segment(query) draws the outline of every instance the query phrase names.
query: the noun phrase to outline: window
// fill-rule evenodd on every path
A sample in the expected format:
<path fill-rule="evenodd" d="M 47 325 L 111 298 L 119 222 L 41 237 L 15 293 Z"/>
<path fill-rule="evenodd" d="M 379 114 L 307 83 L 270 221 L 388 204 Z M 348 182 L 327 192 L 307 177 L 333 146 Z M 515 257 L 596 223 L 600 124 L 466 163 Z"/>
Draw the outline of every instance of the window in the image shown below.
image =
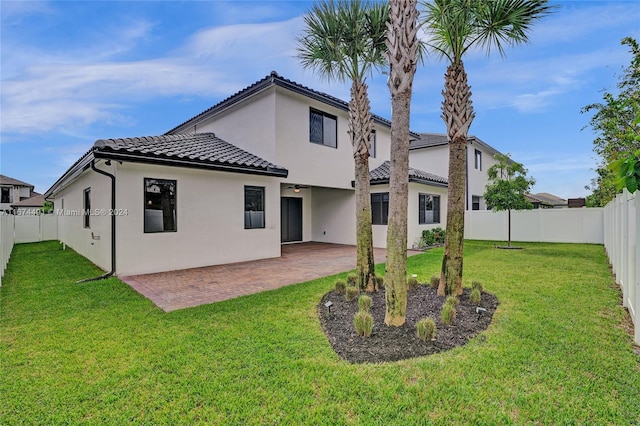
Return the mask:
<path fill-rule="evenodd" d="M 144 233 L 169 232 L 177 232 L 177 227 L 176 200 L 177 180 L 172 180 L 145 178 L 144 181 Z"/>
<path fill-rule="evenodd" d="M 376 158 L 376 131 L 372 130 L 370 137 L 370 142 L 369 151 L 370 157 L 375 158 Z"/>
<path fill-rule="evenodd" d="M 0 202 L 3 203 L 10 203 L 12 202 L 11 197 L 11 188 L 9 187 L 2 187 L 1 190 L 1 197 Z"/>
<path fill-rule="evenodd" d="M 83 197 L 83 224 L 84 228 L 90 228 L 90 220 L 91 214 L 90 216 L 91 204 L 91 190 L 92 189 L 88 188 L 84 190 Z"/>
<path fill-rule="evenodd" d="M 482 152 L 476 149 L 475 150 L 475 169 L 482 171 Z"/>
<path fill-rule="evenodd" d="M 419 193 L 419 224 L 429 224 L 440 223 L 440 196 L 436 195 L 425 194 Z"/>
<path fill-rule="evenodd" d="M 265 191 L 265 187 L 245 186 L 244 195 L 245 204 L 244 211 L 244 229 L 250 229 L 265 228 L 264 205 Z"/>
<path fill-rule="evenodd" d="M 472 210 L 480 210 L 481 198 L 480 196 L 472 196 Z"/>
<path fill-rule="evenodd" d="M 310 112 L 310 142 L 327 146 L 337 148 L 337 117 L 328 114 L 317 110 L 311 109 Z"/>
<path fill-rule="evenodd" d="M 372 220 L 372 225 L 386 225 L 388 221 L 389 193 L 388 192 L 384 193 L 372 193 L 371 196 Z"/>

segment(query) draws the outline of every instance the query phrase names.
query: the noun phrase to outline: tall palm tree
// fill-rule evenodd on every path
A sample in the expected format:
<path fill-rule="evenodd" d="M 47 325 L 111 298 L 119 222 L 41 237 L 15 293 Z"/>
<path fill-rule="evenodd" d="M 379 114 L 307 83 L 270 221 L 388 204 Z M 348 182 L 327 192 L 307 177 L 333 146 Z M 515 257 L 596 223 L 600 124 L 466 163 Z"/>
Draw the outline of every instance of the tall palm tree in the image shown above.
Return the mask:
<path fill-rule="evenodd" d="M 391 93 L 392 105 L 389 199 L 389 209 L 387 235 L 387 268 L 385 289 L 386 299 L 385 325 L 401 326 L 405 322 L 407 299 L 406 264 L 407 254 L 407 226 L 409 147 L 410 127 L 410 104 L 419 46 L 417 38 L 418 24 L 417 0 L 390 0 L 390 20 L 388 24 L 387 43 L 388 58 L 390 69 L 388 84 Z"/>
<path fill-rule="evenodd" d="M 449 163 L 447 217 L 445 248 L 438 294 L 462 294 L 462 287 L 466 152 L 468 130 L 474 118 L 470 89 L 462 57 L 473 47 L 484 49 L 488 55 L 494 47 L 504 57 L 504 45 L 516 45 L 528 42 L 528 35 L 534 22 L 550 12 L 547 0 L 434 0 L 423 4 L 424 10 L 421 21 L 429 39 L 426 44 L 441 57 L 447 59 L 449 63 L 445 76 L 445 87 L 443 92 L 442 117 L 446 124 L 449 143 Z"/>
<path fill-rule="evenodd" d="M 373 291 L 377 289 L 375 277 L 372 234 L 369 165 L 370 147 L 373 124 L 367 88 L 366 77 L 376 68 L 381 68 L 385 63 L 385 44 L 388 7 L 378 2 L 337 0 L 323 0 L 313 6 L 312 10 L 304 18 L 306 26 L 303 36 L 298 39 L 298 57 L 305 68 L 313 68 L 329 80 L 351 81 L 349 109 L 349 134 L 352 142 L 355 167 L 356 218 L 357 236 L 357 272 L 359 289 Z"/>

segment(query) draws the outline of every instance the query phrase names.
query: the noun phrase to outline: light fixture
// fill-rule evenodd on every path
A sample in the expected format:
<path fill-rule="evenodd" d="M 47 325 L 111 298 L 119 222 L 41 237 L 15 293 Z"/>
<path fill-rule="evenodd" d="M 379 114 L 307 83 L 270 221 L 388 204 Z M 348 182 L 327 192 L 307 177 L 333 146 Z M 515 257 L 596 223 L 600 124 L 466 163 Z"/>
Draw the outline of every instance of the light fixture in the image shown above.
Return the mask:
<path fill-rule="evenodd" d="M 333 306 L 333 303 L 330 301 L 328 301 L 324 303 L 324 306 L 328 308 L 329 314 L 331 311 L 331 306 Z"/>
<path fill-rule="evenodd" d="M 487 312 L 487 310 L 488 309 L 477 306 L 475 310 L 478 315 L 478 317 L 477 321 L 479 321 L 480 318 L 482 313 Z"/>
<path fill-rule="evenodd" d="M 293 190 L 294 193 L 299 193 L 301 190 L 301 188 L 297 185 L 296 185 Z"/>

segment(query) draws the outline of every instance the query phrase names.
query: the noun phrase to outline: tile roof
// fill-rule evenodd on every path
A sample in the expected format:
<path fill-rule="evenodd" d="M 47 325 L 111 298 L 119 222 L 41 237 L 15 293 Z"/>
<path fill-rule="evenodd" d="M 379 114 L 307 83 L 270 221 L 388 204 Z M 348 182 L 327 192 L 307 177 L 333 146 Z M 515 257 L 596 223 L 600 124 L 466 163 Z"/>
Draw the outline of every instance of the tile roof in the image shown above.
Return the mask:
<path fill-rule="evenodd" d="M 216 114 L 245 99 L 270 87 L 275 86 L 281 87 L 345 111 L 349 110 L 349 104 L 345 101 L 325 93 L 310 88 L 280 76 L 276 71 L 272 71 L 269 75 L 221 101 L 210 108 L 202 112 L 182 123 L 165 133 L 166 134 L 171 134 L 183 131 L 188 127 Z M 391 122 L 383 117 L 373 114 L 373 121 L 379 124 L 390 128 Z M 411 133 L 412 137 L 417 138 L 418 133 Z"/>
<path fill-rule="evenodd" d="M 447 145 L 448 143 L 448 138 L 447 134 L 435 133 L 419 133 L 419 138 L 414 140 L 410 141 L 410 150 L 413 150 L 438 146 Z M 473 135 L 468 135 L 468 143 L 478 145 L 485 148 L 486 151 L 494 155 L 500 153 L 500 152 L 485 142 Z"/>
<path fill-rule="evenodd" d="M 280 167 L 235 146 L 217 137 L 212 133 L 192 133 L 184 134 L 110 139 L 102 139 L 95 142 L 93 152 L 95 158 L 113 159 L 179 166 L 203 168 L 244 173 L 286 177 L 288 173 L 287 169 Z"/>
<path fill-rule="evenodd" d="M 409 181 L 418 183 L 429 184 L 439 186 L 447 186 L 448 182 L 446 178 L 442 177 L 416 169 L 409 167 Z M 385 161 L 384 163 L 370 172 L 370 178 L 371 184 L 379 184 L 388 183 L 390 178 L 390 161 Z"/>
<path fill-rule="evenodd" d="M 12 207 L 42 207 L 45 202 L 44 196 L 40 194 L 34 193 L 35 194 L 31 197 L 11 204 Z"/>
<path fill-rule="evenodd" d="M 33 189 L 33 185 L 24 182 L 7 176 L 3 175 L 0 174 L 0 184 L 6 185 L 21 186 L 32 187 Z"/>

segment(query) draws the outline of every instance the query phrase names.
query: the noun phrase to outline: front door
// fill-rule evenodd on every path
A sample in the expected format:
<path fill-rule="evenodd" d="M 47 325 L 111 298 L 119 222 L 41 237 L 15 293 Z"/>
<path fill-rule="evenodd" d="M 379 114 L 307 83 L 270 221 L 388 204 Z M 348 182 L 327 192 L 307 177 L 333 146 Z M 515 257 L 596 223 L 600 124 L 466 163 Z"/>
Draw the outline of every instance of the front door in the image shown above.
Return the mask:
<path fill-rule="evenodd" d="M 281 197 L 281 242 L 285 243 L 288 242 L 302 241 L 302 198 L 286 197 Z"/>

